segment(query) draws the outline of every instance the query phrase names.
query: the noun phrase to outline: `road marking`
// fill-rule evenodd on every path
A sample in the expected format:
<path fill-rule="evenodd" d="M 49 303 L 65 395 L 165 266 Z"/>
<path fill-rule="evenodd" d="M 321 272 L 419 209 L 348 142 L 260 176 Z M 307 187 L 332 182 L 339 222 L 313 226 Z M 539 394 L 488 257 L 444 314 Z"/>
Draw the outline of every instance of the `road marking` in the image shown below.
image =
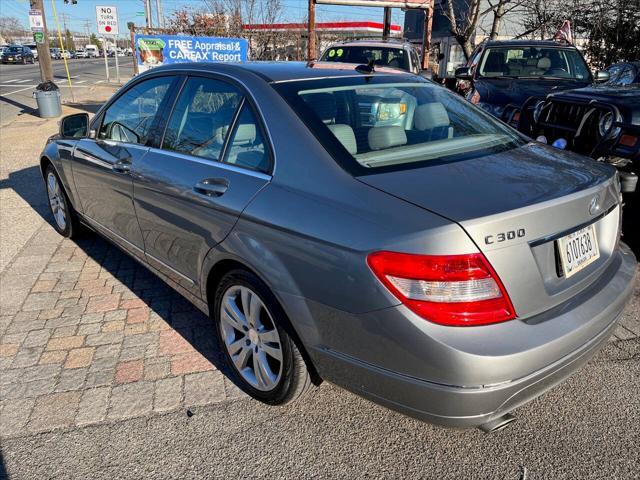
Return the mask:
<path fill-rule="evenodd" d="M 79 84 L 86 83 L 87 80 L 82 80 L 75 82 L 75 84 Z"/>
<path fill-rule="evenodd" d="M 2 95 L 2 96 L 6 96 L 18 93 L 23 91 L 28 90 L 34 87 L 35 87 L 35 85 L 31 85 L 24 88 L 7 93 L 3 94 Z"/>
<path fill-rule="evenodd" d="M 102 83 L 105 81 L 103 80 L 99 80 L 101 81 L 97 81 L 96 84 Z"/>
<path fill-rule="evenodd" d="M 6 80 L 5 83 L 9 83 L 16 82 L 20 81 L 20 79 L 9 79 L 11 80 Z"/>
<path fill-rule="evenodd" d="M 13 83 L 22 83 L 30 81 L 33 81 L 29 79 L 24 79 L 22 80 L 17 80 Z"/>

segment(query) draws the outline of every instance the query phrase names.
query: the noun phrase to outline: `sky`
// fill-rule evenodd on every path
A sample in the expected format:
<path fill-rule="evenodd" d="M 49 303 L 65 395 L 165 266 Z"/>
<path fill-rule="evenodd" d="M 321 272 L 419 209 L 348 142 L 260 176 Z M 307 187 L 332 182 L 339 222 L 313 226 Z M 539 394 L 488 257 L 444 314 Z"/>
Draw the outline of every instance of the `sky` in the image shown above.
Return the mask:
<path fill-rule="evenodd" d="M 65 18 L 67 26 L 70 30 L 85 33 L 87 29 L 87 21 L 90 34 L 96 31 L 95 5 L 117 7 L 120 26 L 120 33 L 122 37 L 128 36 L 126 23 L 132 21 L 141 26 L 145 24 L 143 0 L 77 0 L 77 5 L 65 4 L 63 0 L 53 0 L 58 15 L 61 29 Z M 382 22 L 383 9 L 370 7 L 349 7 L 334 5 L 317 5 L 316 10 L 317 21 L 371 21 Z M 4 17 L 9 16 L 18 18 L 28 28 L 28 22 L 29 0 L 0 0 L 0 15 Z M 300 22 L 306 17 L 308 0 L 281 0 L 284 6 L 283 21 L 288 22 Z M 185 7 L 197 9 L 204 7 L 203 0 L 161 0 L 165 17 L 170 17 L 172 12 Z M 52 11 L 52 0 L 43 0 L 45 7 L 45 12 L 48 29 L 55 30 L 55 23 Z M 392 23 L 402 25 L 403 13 L 398 9 L 392 9 Z M 155 0 L 151 0 L 153 12 L 155 12 Z"/>

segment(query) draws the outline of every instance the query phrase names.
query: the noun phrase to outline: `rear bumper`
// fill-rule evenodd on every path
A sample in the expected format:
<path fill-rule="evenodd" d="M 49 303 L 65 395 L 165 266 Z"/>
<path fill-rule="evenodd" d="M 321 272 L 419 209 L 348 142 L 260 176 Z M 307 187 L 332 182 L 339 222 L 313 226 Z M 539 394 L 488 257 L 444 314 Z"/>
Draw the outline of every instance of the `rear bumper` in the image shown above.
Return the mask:
<path fill-rule="evenodd" d="M 385 355 L 378 352 L 373 362 L 371 356 L 350 354 L 326 346 L 316 347 L 311 353 L 321 376 L 373 401 L 425 421 L 455 427 L 475 427 L 494 419 L 533 399 L 562 381 L 586 363 L 609 338 L 632 292 L 636 271 L 636 261 L 629 249 L 622 245 L 609 276 L 585 296 L 580 303 L 554 310 L 554 317 L 507 322 L 501 328 L 483 327 L 487 344 L 473 345 L 461 342 L 459 334 L 469 327 L 449 331 L 455 334 L 431 337 L 422 345 L 430 345 L 435 352 L 407 352 L 407 345 L 415 347 L 419 342 L 407 343 L 408 338 L 385 342 Z M 437 361 L 438 375 L 425 366 L 424 372 L 432 372 L 431 378 L 419 374 L 416 365 L 400 368 L 396 356 L 401 356 L 404 362 Z M 510 347 L 508 352 L 496 352 L 488 339 L 500 334 L 499 340 Z M 369 319 L 370 327 L 386 329 L 379 317 Z M 501 379 L 496 381 L 495 370 L 500 372 Z M 403 320 L 396 317 L 397 326 Z M 380 342 L 383 332 L 378 331 Z"/>

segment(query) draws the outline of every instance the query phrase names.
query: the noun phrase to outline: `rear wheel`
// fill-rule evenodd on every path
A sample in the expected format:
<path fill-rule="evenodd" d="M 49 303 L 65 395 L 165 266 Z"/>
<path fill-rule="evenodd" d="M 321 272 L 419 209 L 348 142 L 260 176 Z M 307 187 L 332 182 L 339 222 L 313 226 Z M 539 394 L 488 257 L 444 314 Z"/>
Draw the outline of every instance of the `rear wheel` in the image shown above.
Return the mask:
<path fill-rule="evenodd" d="M 255 399 L 273 405 L 283 404 L 296 400 L 311 388 L 312 382 L 304 360 L 296 345 L 284 327 L 288 322 L 283 311 L 274 296 L 263 282 L 253 274 L 244 270 L 233 270 L 224 276 L 217 287 L 212 315 L 215 323 L 217 336 L 235 383 L 244 391 Z"/>
<path fill-rule="evenodd" d="M 78 235 L 80 227 L 77 215 L 73 209 L 59 178 L 52 165 L 49 164 L 45 171 L 45 180 L 49 202 L 51 212 L 54 218 L 53 226 L 61 235 L 71 238 Z"/>

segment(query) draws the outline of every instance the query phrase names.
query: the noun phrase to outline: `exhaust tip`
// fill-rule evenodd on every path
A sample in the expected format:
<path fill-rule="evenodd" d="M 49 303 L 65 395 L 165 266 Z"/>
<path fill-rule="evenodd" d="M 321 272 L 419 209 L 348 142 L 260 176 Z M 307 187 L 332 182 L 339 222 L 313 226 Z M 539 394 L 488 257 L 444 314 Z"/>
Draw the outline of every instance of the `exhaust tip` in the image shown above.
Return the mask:
<path fill-rule="evenodd" d="M 487 434 L 496 432 L 504 429 L 517 419 L 517 418 L 509 413 L 488 422 L 477 427 Z"/>

